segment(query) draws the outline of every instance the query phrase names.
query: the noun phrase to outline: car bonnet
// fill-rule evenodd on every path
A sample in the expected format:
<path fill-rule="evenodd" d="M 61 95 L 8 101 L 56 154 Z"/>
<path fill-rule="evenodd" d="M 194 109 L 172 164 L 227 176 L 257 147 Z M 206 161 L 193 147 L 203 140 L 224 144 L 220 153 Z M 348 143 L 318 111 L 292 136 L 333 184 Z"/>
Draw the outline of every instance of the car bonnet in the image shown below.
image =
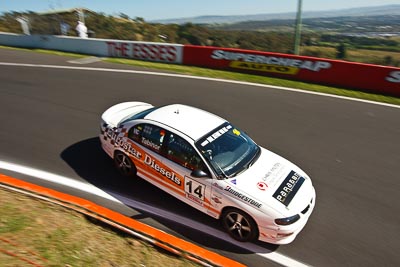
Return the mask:
<path fill-rule="evenodd" d="M 305 209 L 309 204 L 314 194 L 314 190 L 310 178 L 297 166 L 285 159 L 261 147 L 262 151 L 260 157 L 248 170 L 233 178 L 228 179 L 227 182 L 229 185 L 225 190 L 232 194 L 240 192 L 260 203 L 264 206 L 271 208 L 285 216 L 291 216 L 299 213 Z"/>

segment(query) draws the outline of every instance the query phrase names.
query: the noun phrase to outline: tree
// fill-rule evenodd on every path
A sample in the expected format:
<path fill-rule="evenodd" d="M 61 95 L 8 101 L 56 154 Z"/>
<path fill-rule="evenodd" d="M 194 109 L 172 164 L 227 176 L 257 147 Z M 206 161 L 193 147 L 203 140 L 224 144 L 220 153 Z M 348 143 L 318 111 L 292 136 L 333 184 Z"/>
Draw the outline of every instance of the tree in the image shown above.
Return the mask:
<path fill-rule="evenodd" d="M 345 44 L 344 43 L 340 43 L 340 44 L 337 48 L 336 58 L 339 59 L 345 59 L 347 55 L 347 48 Z"/>
<path fill-rule="evenodd" d="M 145 22 L 144 18 L 140 17 L 137 17 L 133 20 L 136 22 L 141 24 L 145 23 Z"/>
<path fill-rule="evenodd" d="M 384 64 L 388 66 L 390 66 L 394 64 L 394 62 L 393 57 L 389 55 L 390 56 L 385 56 L 384 60 Z"/>
<path fill-rule="evenodd" d="M 119 16 L 123 19 L 130 20 L 130 18 L 127 14 L 123 13 L 120 13 Z"/>

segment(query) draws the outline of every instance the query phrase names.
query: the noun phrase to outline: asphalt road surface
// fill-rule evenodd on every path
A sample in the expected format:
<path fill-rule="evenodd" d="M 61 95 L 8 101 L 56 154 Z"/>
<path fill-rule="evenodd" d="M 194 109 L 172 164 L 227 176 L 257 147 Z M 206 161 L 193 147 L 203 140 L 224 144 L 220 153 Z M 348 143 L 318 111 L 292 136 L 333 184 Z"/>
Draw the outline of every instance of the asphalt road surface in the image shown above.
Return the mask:
<path fill-rule="evenodd" d="M 261 254 L 265 250 L 281 254 L 303 263 L 315 266 L 400 266 L 400 206 L 398 196 L 400 189 L 400 109 L 391 107 L 310 94 L 213 81 L 130 73 L 102 72 L 92 70 L 45 68 L 26 66 L 6 66 L 0 64 L 0 161 L 6 161 L 43 170 L 92 184 L 106 191 L 114 192 L 197 221 L 216 229 L 222 229 L 217 221 L 191 208 L 141 180 L 124 180 L 115 170 L 112 162 L 101 149 L 97 138 L 101 113 L 111 105 L 125 101 L 142 101 L 157 105 L 181 103 L 195 106 L 217 114 L 229 120 L 249 134 L 257 143 L 290 160 L 307 172 L 312 179 L 317 193 L 316 207 L 306 227 L 291 245 L 277 246 L 256 242 Z M 95 197 L 85 196 L 93 200 L 149 224 L 184 238 L 250 266 L 272 266 L 277 264 L 250 250 L 244 249 L 155 215 L 121 205 L 117 205 Z M 80 67 L 144 70 L 132 67 L 101 62 L 79 65 L 67 62 L 73 58 L 4 49 L 0 49 L 0 62 L 58 65 Z M 46 182 L 40 183 L 74 195 L 80 193 Z M 28 181 L 37 181 L 27 176 L 23 176 L 0 170 Z"/>

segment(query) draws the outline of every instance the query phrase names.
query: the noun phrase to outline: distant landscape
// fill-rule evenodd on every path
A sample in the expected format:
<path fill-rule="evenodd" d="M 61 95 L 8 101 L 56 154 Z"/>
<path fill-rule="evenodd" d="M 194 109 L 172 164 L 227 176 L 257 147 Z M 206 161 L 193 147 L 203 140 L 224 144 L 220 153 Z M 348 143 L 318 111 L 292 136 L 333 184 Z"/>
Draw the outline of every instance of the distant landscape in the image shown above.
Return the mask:
<path fill-rule="evenodd" d="M 400 36 L 400 15 L 379 15 L 377 16 L 348 16 L 320 18 L 306 18 L 302 20 L 302 25 L 303 31 L 309 32 L 340 33 L 341 35 L 356 36 L 379 37 L 383 37 Z M 293 19 L 283 19 L 281 20 L 253 21 L 248 21 L 229 24 L 213 24 L 208 26 L 216 29 L 227 30 L 254 31 L 293 31 Z"/>
<path fill-rule="evenodd" d="M 158 20 L 151 21 L 152 23 L 175 24 L 193 23 L 194 24 L 229 24 L 247 21 L 259 21 L 282 20 L 293 20 L 296 16 L 295 11 L 290 13 L 267 13 L 251 15 L 248 14 L 232 16 L 218 16 L 212 15 L 183 18 L 177 18 Z M 347 17 L 378 16 L 400 15 L 400 4 L 398 5 L 389 5 L 374 7 L 362 7 L 358 8 L 317 11 L 302 11 L 302 18 L 324 18 Z"/>
<path fill-rule="evenodd" d="M 97 13 L 87 10 L 85 14 L 85 22 L 90 31 L 90 37 L 138 41 L 163 42 L 209 46 L 226 47 L 284 53 L 293 53 L 295 13 L 246 15 L 238 16 L 204 16 L 192 18 L 182 18 L 147 22 L 142 18 L 138 17 L 132 18 L 123 13 L 113 16 L 101 13 Z M 386 6 L 303 13 L 301 45 L 300 51 L 301 55 L 336 59 L 400 67 L 400 4 Z M 23 13 L 9 12 L 0 15 L 0 31 L 18 33 L 22 33 L 21 27 L 15 19 L 21 15 L 29 19 L 32 34 L 60 34 L 60 21 L 71 25 L 67 35 L 76 36 L 74 29 L 77 19 L 75 12 L 40 14 L 32 12 Z"/>

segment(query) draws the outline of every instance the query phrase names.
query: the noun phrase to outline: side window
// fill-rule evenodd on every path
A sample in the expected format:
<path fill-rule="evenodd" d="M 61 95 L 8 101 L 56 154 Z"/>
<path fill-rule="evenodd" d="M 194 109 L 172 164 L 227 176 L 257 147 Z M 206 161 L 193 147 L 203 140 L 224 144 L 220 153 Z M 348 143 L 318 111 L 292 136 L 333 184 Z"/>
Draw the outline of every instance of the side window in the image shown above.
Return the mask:
<path fill-rule="evenodd" d="M 188 169 L 193 170 L 197 169 L 206 170 L 206 168 L 203 162 L 198 154 L 194 149 L 187 141 L 180 137 L 174 134 L 170 133 L 168 137 L 168 142 L 166 150 L 167 151 L 166 156 L 168 159 Z"/>
<path fill-rule="evenodd" d="M 131 128 L 128 133 L 128 137 L 138 143 L 156 152 L 160 153 L 162 148 L 163 143 L 166 132 L 165 130 L 157 126 L 148 124 L 140 124 Z"/>
<path fill-rule="evenodd" d="M 140 143 L 141 137 L 142 136 L 143 124 L 138 124 L 140 125 L 136 125 L 130 129 L 128 133 L 128 137 L 138 143 Z"/>

